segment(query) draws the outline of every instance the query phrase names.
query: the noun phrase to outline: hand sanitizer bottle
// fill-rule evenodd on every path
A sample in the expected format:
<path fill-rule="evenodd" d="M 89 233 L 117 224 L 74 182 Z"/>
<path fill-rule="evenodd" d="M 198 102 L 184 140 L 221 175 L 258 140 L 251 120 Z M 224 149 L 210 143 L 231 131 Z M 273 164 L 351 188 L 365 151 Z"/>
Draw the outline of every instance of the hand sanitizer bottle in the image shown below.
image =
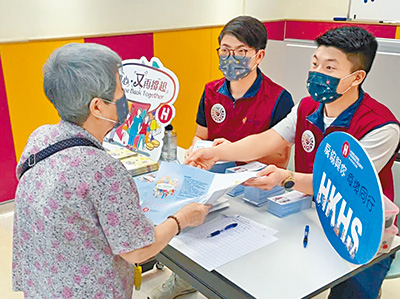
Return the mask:
<path fill-rule="evenodd" d="M 173 126 L 170 124 L 165 127 L 165 134 L 163 140 L 164 143 L 162 149 L 160 160 L 165 161 L 173 161 L 177 160 L 177 137 L 176 133 L 173 129 Z"/>

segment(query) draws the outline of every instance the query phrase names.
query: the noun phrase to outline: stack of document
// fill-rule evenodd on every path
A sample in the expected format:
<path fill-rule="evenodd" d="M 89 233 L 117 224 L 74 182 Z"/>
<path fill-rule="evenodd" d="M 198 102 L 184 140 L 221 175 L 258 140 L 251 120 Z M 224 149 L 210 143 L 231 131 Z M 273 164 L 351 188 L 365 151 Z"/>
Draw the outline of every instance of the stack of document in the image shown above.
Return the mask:
<path fill-rule="evenodd" d="M 126 148 L 121 147 L 116 149 L 110 150 L 108 150 L 107 153 L 113 157 L 113 158 L 121 160 L 122 159 L 133 156 L 137 155 L 137 153 L 130 150 Z"/>
<path fill-rule="evenodd" d="M 252 187 L 245 187 L 244 191 L 244 195 L 243 199 L 247 202 L 248 202 L 258 207 L 263 205 L 267 203 L 269 198 L 275 196 L 282 194 L 286 191 L 283 187 L 276 185 L 278 186 L 276 186 L 270 190 L 263 190 L 258 188 Z"/>
<path fill-rule="evenodd" d="M 117 148 L 106 151 L 113 157 L 120 160 L 121 162 L 133 176 L 134 176 L 151 172 L 158 170 L 159 166 L 158 163 L 146 156 L 122 147 Z"/>
<path fill-rule="evenodd" d="M 137 155 L 122 159 L 121 160 L 122 163 L 130 173 L 134 176 L 151 172 L 158 170 L 159 166 L 157 162 L 146 156 L 141 154 L 137 154 Z"/>
<path fill-rule="evenodd" d="M 312 201 L 312 195 L 307 195 L 298 191 L 292 190 L 294 191 L 287 191 L 281 195 L 268 198 L 268 211 L 273 214 L 279 217 L 284 217 L 294 213 L 300 212 L 300 211 L 311 207 Z"/>
<path fill-rule="evenodd" d="M 225 173 L 238 173 L 250 171 L 258 171 L 266 167 L 267 165 L 256 161 L 244 165 L 236 166 L 226 169 Z M 244 193 L 245 188 L 243 185 L 239 185 L 231 189 L 227 194 L 230 196 L 235 197 L 239 195 Z"/>

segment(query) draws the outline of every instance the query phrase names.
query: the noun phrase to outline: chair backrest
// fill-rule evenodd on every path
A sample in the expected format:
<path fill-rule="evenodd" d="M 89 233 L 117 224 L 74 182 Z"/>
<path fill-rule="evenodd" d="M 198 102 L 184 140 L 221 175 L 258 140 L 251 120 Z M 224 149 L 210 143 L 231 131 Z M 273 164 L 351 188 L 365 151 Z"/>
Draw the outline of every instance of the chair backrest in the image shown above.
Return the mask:
<path fill-rule="evenodd" d="M 393 166 L 392 169 L 394 181 L 394 194 L 395 196 L 394 201 L 397 206 L 400 207 L 400 162 L 395 161 Z M 400 217 L 398 217 L 397 221 L 397 225 L 400 229 Z"/>

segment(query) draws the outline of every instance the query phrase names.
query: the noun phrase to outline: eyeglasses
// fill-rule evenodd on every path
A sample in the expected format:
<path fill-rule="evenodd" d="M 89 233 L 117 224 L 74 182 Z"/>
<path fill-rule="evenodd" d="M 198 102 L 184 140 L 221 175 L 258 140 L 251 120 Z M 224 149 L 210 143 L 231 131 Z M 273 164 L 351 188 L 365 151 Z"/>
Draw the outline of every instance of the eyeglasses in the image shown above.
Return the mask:
<path fill-rule="evenodd" d="M 120 77 L 121 80 L 122 78 L 125 74 L 123 68 L 122 64 L 121 66 L 120 64 L 118 67 L 118 73 Z"/>
<path fill-rule="evenodd" d="M 250 50 L 245 48 L 234 49 L 222 48 L 220 47 L 216 49 L 219 57 L 223 60 L 225 60 L 229 58 L 231 54 L 232 53 L 233 53 L 232 56 L 237 60 L 244 60 Z"/>

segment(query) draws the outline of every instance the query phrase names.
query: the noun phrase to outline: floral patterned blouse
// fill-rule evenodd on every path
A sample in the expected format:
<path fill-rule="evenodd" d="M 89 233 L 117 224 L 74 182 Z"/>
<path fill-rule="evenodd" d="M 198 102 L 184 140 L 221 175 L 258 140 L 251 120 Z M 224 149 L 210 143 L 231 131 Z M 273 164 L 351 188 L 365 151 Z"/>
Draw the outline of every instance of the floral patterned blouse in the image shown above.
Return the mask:
<path fill-rule="evenodd" d="M 155 240 L 153 223 L 141 213 L 138 195 L 134 181 L 122 164 L 107 154 L 105 150 L 86 146 L 78 146 L 62 150 L 39 162 L 20 178 L 22 164 L 31 153 L 35 153 L 58 141 L 73 137 L 84 137 L 100 145 L 94 137 L 81 127 L 62 120 L 57 125 L 45 125 L 34 131 L 30 137 L 17 167 L 17 175 L 20 180 L 16 191 L 15 202 L 13 249 L 13 290 L 24 292 L 26 298 L 132 298 L 133 267 L 118 255 L 152 244 Z"/>

